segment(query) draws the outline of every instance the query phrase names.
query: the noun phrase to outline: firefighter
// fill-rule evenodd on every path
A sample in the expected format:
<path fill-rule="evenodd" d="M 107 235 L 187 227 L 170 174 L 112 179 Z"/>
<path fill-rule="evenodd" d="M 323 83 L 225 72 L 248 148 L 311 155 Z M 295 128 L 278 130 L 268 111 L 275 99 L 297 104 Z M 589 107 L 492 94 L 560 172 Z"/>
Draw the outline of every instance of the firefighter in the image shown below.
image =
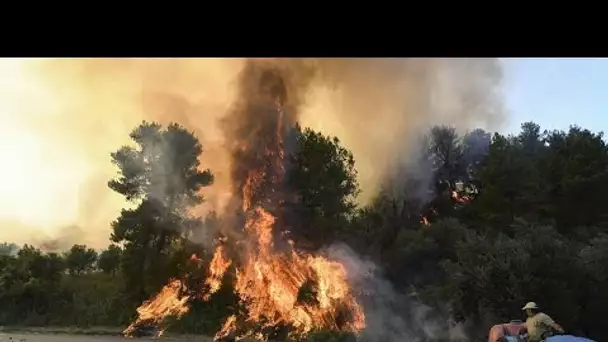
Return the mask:
<path fill-rule="evenodd" d="M 529 342 L 541 342 L 552 332 L 564 333 L 564 329 L 549 316 L 541 311 L 535 302 L 528 302 L 522 309 L 528 316 L 525 324 Z"/>

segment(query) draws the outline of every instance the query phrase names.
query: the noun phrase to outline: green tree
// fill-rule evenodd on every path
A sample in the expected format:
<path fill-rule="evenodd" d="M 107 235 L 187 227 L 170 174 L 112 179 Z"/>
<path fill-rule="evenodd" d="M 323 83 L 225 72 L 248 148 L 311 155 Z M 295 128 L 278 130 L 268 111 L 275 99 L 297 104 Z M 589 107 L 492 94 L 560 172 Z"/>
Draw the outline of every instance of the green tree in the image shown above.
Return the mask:
<path fill-rule="evenodd" d="M 555 131 L 547 134 L 546 142 L 549 146 L 543 170 L 543 174 L 548 184 L 545 200 L 549 207 L 548 215 L 555 220 L 560 231 L 570 236 L 581 236 L 581 232 L 577 231 L 580 226 L 597 226 L 605 231 L 608 217 L 603 205 L 608 198 L 608 151 L 602 133 L 594 134 L 588 130 L 573 126 L 568 132 Z"/>
<path fill-rule="evenodd" d="M 16 244 L 12 243 L 5 242 L 0 244 L 0 256 L 9 256 L 14 255 L 19 251 L 19 247 Z"/>
<path fill-rule="evenodd" d="M 581 310 L 580 331 L 594 339 L 599 341 L 608 339 L 608 334 L 604 328 L 604 322 L 603 318 L 608 314 L 608 295 L 605 290 L 608 285 L 608 235 L 602 234 L 592 239 L 589 244 L 583 248 L 578 256 L 577 260 L 580 267 L 586 273 L 585 282 L 579 292 L 582 298 L 578 298 L 581 306 Z"/>
<path fill-rule="evenodd" d="M 530 224 L 519 220 L 512 228 L 516 235 L 512 237 L 501 233 L 493 238 L 483 234 L 471 233 L 456 243 L 456 259 L 444 262 L 448 278 L 446 284 L 445 299 L 450 301 L 458 319 L 478 319 L 485 327 L 521 316 L 521 304 L 531 300 L 541 303 L 544 309 L 568 329 L 576 327 L 580 311 L 577 303 L 580 298 L 576 295 L 580 286 L 582 275 L 575 261 L 579 246 L 569 244 L 553 227 Z"/>
<path fill-rule="evenodd" d="M 28 324 L 45 324 L 51 315 L 56 303 L 61 302 L 60 287 L 60 282 L 65 269 L 64 260 L 56 253 L 45 254 L 31 246 L 25 245 L 18 253 L 17 257 L 9 269 L 4 271 L 7 276 L 2 276 L 3 288 L 7 290 L 2 301 L 10 303 L 12 309 L 8 319 L 10 323 L 21 322 Z"/>
<path fill-rule="evenodd" d="M 528 176 L 530 168 L 523 156 L 521 146 L 514 137 L 505 137 L 496 133 L 492 141 L 487 159 L 484 165 L 478 172 L 478 178 L 481 190 L 478 200 L 475 204 L 478 208 L 481 216 L 495 224 L 504 226 L 518 216 L 525 216 L 535 209 L 529 205 L 528 189 L 530 184 Z"/>
<path fill-rule="evenodd" d="M 429 154 L 432 164 L 432 169 L 435 179 L 434 183 L 437 193 L 450 192 L 457 188 L 457 183 L 466 179 L 467 166 L 464 154 L 464 146 L 461 139 L 454 128 L 442 126 L 436 126 L 431 129 L 429 141 Z"/>
<path fill-rule="evenodd" d="M 173 271 L 168 266 L 172 247 L 177 239 L 185 221 L 189 219 L 188 214 L 189 209 L 203 201 L 201 189 L 213 183 L 213 176 L 210 170 L 200 170 L 199 156 L 203 151 L 203 147 L 193 133 L 177 124 L 170 124 L 165 130 L 157 123 L 144 122 L 131 132 L 130 136 L 136 147 L 126 146 L 111 154 L 112 160 L 119 170 L 119 176 L 108 183 L 109 187 L 137 205 L 135 209 L 124 209 L 118 219 L 113 224 L 112 242 L 124 242 L 124 251 L 122 255 L 122 266 L 127 288 L 136 301 L 141 301 L 162 286 Z"/>
<path fill-rule="evenodd" d="M 121 248 L 113 244 L 106 249 L 100 253 L 97 264 L 99 269 L 106 273 L 114 275 L 118 269 L 120 265 L 120 260 L 122 251 Z"/>
<path fill-rule="evenodd" d="M 94 249 L 88 248 L 84 245 L 75 244 L 71 248 L 65 255 L 65 260 L 66 266 L 68 270 L 71 274 L 82 274 L 86 272 L 91 271 L 94 267 L 97 260 L 98 254 Z"/>
<path fill-rule="evenodd" d="M 309 129 L 301 130 L 298 126 L 296 151 L 291 155 L 287 173 L 287 187 L 291 193 L 295 193 L 296 197 L 286 206 L 290 209 L 286 220 L 301 248 L 316 249 L 332 241 L 339 232 L 340 228 L 345 226 L 354 212 L 358 190 L 357 174 L 352 153 L 342 146 L 337 138 L 327 136 Z"/>
<path fill-rule="evenodd" d="M 384 259 L 386 253 L 391 253 L 398 237 L 404 230 L 418 230 L 421 225 L 421 202 L 413 198 L 408 197 L 409 193 L 398 194 L 385 192 L 380 194 L 368 205 L 358 210 L 356 215 L 351 222 L 351 228 L 344 237 L 344 240 L 361 252 L 375 257 L 379 259 Z"/>
<path fill-rule="evenodd" d="M 18 253 L 18 265 L 27 277 L 42 280 L 49 283 L 55 284 L 60 281 L 62 272 L 65 270 L 65 263 L 62 257 L 55 253 L 51 253 L 45 254 L 35 247 L 29 245 L 25 245 Z"/>
<path fill-rule="evenodd" d="M 445 278 L 441 263 L 447 260 L 457 261 L 456 252 L 456 244 L 468 234 L 468 229 L 454 218 L 448 218 L 439 220 L 421 229 L 405 229 L 400 231 L 389 251 L 389 259 L 384 263 L 388 266 L 387 273 L 393 282 L 400 286 L 412 286 L 419 289 L 444 283 Z"/>

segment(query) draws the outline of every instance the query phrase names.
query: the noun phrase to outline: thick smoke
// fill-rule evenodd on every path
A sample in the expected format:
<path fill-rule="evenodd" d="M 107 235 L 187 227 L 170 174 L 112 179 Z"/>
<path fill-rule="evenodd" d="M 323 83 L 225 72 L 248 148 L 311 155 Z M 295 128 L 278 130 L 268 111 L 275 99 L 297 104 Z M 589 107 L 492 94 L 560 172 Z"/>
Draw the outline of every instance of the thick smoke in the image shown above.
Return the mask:
<path fill-rule="evenodd" d="M 63 245 L 85 240 L 93 246 L 102 247 L 108 243 L 109 224 L 126 204 L 123 198 L 107 188 L 106 183 L 117 172 L 110 162 L 109 154 L 129 142 L 128 133 L 144 119 L 158 121 L 163 124 L 178 122 L 197 134 L 205 150 L 201 159 L 201 167 L 213 169 L 216 184 L 203 190 L 208 202 L 198 210 L 200 214 L 212 209 L 221 211 L 230 200 L 234 175 L 230 170 L 235 133 L 238 128 L 255 123 L 254 119 L 240 122 L 237 115 L 222 121 L 238 104 L 240 92 L 239 76 L 252 65 L 249 59 L 61 59 L 2 62 L 0 68 L 6 76 L 0 85 L 4 91 L 2 105 L 11 104 L 11 108 L 2 108 L 4 145 L 0 150 L 0 157 L 16 160 L 0 169 L 5 196 L 0 221 L 14 223 L 3 226 L 3 238 L 10 238 L 14 227 L 30 227 L 19 231 L 19 242 L 30 242 L 43 231 L 51 239 L 69 239 Z M 355 155 L 363 191 L 361 201 L 365 202 L 376 193 L 384 178 L 406 171 L 418 170 L 414 156 L 417 134 L 435 123 L 453 124 L 462 129 L 477 126 L 490 129 L 499 128 L 503 114 L 500 93 L 501 69 L 497 60 L 335 59 L 277 60 L 255 60 L 272 66 L 284 74 L 288 95 L 286 112 L 302 124 L 339 137 Z M 83 236 L 61 233 L 63 227 L 78 226 Z"/>
<path fill-rule="evenodd" d="M 326 252 L 331 259 L 340 261 L 346 268 L 353 288 L 359 295 L 366 317 L 366 328 L 360 337 L 360 341 L 371 342 L 394 342 L 407 341 L 418 342 L 438 340 L 463 341 L 467 340 L 463 327 L 453 322 L 447 313 L 424 305 L 412 295 L 407 295 L 396 291 L 390 282 L 383 277 L 381 272 L 373 262 L 361 258 L 347 246 L 340 244 L 329 246 Z"/>
<path fill-rule="evenodd" d="M 226 148 L 231 158 L 232 199 L 227 213 L 237 213 L 236 221 L 224 225 L 222 231 L 226 235 L 241 234 L 242 229 L 231 229 L 235 227 L 244 227 L 244 218 L 253 214 L 252 209 L 259 206 L 280 220 L 287 213 L 283 204 L 293 196 L 284 185 L 285 171 L 289 166 L 288 155 L 295 146 L 292 140 L 296 137 L 299 108 L 308 89 L 308 85 L 314 74 L 314 68 L 306 60 L 267 60 L 253 59 L 247 61 L 237 79 L 237 92 L 235 100 L 226 115 L 220 122 L 225 135 Z M 287 247 L 279 236 L 285 232 L 285 226 L 280 223 L 281 229 L 274 229 L 275 243 Z M 232 221 L 232 215 L 224 215 L 223 221 Z M 243 240 L 243 236 L 232 236 L 233 240 Z"/>
<path fill-rule="evenodd" d="M 245 182 L 250 179 L 250 172 L 258 173 L 264 177 L 251 191 L 254 195 L 252 201 L 259 205 L 261 201 L 272 201 L 275 196 L 271 193 L 276 187 L 271 184 L 282 178 L 280 165 L 274 165 L 273 160 L 281 159 L 280 155 L 283 151 L 283 139 L 285 135 L 295 124 L 297 120 L 297 100 L 298 90 L 294 85 L 294 70 L 290 70 L 286 63 L 267 61 L 252 60 L 247 62 L 239 78 L 238 88 L 239 92 L 232 108 L 222 122 L 226 135 L 226 140 L 232 159 L 231 171 L 234 193 L 239 197 L 241 190 L 247 186 Z"/>
<path fill-rule="evenodd" d="M 424 180 L 429 178 L 428 165 L 420 165 L 418 156 L 420 135 L 434 125 L 443 124 L 454 126 L 460 131 L 476 128 L 499 130 L 504 118 L 502 95 L 502 68 L 498 59 L 325 59 L 317 61 L 320 76 L 312 86 L 301 115 L 301 124 L 337 136 L 354 153 L 362 189 L 360 201 L 365 202 L 375 196 L 380 186 L 387 177 L 398 178 L 405 174 Z"/>

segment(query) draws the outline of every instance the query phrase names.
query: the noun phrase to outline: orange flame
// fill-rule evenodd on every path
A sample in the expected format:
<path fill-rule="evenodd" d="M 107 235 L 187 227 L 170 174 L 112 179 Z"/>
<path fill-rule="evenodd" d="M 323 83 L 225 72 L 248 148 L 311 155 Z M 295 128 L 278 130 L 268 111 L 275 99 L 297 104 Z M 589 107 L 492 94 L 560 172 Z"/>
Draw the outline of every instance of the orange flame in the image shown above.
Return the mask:
<path fill-rule="evenodd" d="M 272 250 L 271 230 L 274 219 L 269 213 L 257 207 L 247 224 L 247 229 L 257 235 L 259 247 L 258 252 L 250 255 L 243 268 L 237 271 L 235 290 L 246 305 L 248 322 L 263 322 L 262 328 L 285 324 L 292 326 L 296 332 L 304 334 L 315 328 L 323 328 L 356 332 L 364 328 L 364 314 L 348 287 L 346 271 L 342 265 L 317 256 L 301 255 L 294 251 L 290 254 L 279 254 Z M 316 293 L 313 294 L 312 303 L 299 298 L 300 292 L 305 283 L 311 279 L 316 281 Z M 347 310 L 352 316 L 351 321 L 340 324 L 335 321 L 341 310 Z M 216 337 L 224 336 L 228 333 L 224 328 Z"/>
<path fill-rule="evenodd" d="M 208 292 L 203 295 L 203 300 L 208 300 L 213 293 L 217 292 L 220 288 L 221 284 L 224 274 L 231 264 L 233 262 L 225 256 L 225 249 L 223 245 L 219 245 L 216 250 L 209 266 L 209 275 L 205 282 L 205 284 L 209 286 Z"/>
<path fill-rule="evenodd" d="M 198 255 L 194 254 L 192 254 L 190 258 L 190 261 L 194 262 L 198 264 L 201 264 L 203 261 Z"/>
<path fill-rule="evenodd" d="M 161 324 L 165 318 L 172 316 L 181 317 L 190 310 L 186 304 L 190 296 L 179 296 L 183 287 L 181 281 L 177 280 L 172 280 L 154 297 L 150 300 L 145 302 L 137 309 L 138 315 L 138 319 L 127 328 L 123 333 L 127 336 L 133 336 L 137 327 L 142 324 L 149 323 L 156 325 Z M 163 331 L 162 329 L 156 334 L 162 335 Z"/>
<path fill-rule="evenodd" d="M 227 318 L 227 319 L 220 330 L 215 336 L 215 340 L 222 339 L 230 335 L 230 333 L 236 329 L 236 315 L 232 315 Z"/>
<path fill-rule="evenodd" d="M 421 219 L 421 223 L 426 226 L 429 226 L 430 224 L 428 218 L 426 216 L 422 216 Z"/>
<path fill-rule="evenodd" d="M 243 210 L 246 214 L 245 231 L 250 238 L 248 254 L 236 274 L 235 291 L 245 305 L 244 323 L 255 323 L 262 329 L 282 325 L 289 325 L 297 334 L 305 334 L 316 328 L 321 328 L 357 332 L 364 328 L 364 314 L 348 285 L 346 269 L 341 264 L 321 257 L 298 253 L 292 248 L 290 253 L 279 253 L 274 248 L 273 230 L 277 219 L 272 214 L 252 201 L 253 194 L 266 176 L 263 170 L 250 170 L 242 190 L 243 198 Z M 216 334 L 215 339 L 220 339 L 236 332 L 239 327 L 235 315 L 226 320 L 222 329 Z M 277 174 L 283 174 L 282 161 L 283 155 L 282 148 L 278 148 L 278 153 L 272 149 L 266 150 L 266 157 L 275 161 L 273 165 Z M 282 112 L 279 107 L 279 120 L 277 129 L 278 143 L 282 144 L 281 124 Z M 340 313 L 348 312 L 351 316 L 343 322 L 339 322 Z M 304 299 L 302 293 L 307 284 L 311 285 L 309 296 Z M 246 330 L 241 336 L 254 335 L 254 331 Z"/>
<path fill-rule="evenodd" d="M 288 240 L 288 251 L 275 249 L 274 233 L 276 218 L 253 198 L 256 192 L 270 184 L 278 184 L 283 176 L 283 114 L 281 103 L 276 101 L 277 113 L 276 141 L 266 148 L 263 158 L 271 162 L 272 171 L 262 168 L 249 170 L 242 189 L 242 208 L 246 218 L 244 229 L 247 238 L 244 250 L 247 254 L 236 265 L 235 292 L 241 300 L 245 310 L 227 318 L 215 337 L 216 341 L 230 335 L 264 337 L 260 330 L 282 325 L 291 327 L 293 333 L 303 335 L 315 329 L 324 329 L 357 332 L 365 328 L 365 316 L 348 284 L 347 273 L 343 265 L 325 258 L 297 252 L 293 247 L 293 243 Z M 181 315 L 189 310 L 186 305 L 187 296 L 177 301 L 177 294 L 182 283 L 175 281 L 165 287 L 162 292 L 137 310 L 140 316 L 134 325 L 147 319 L 159 324 L 168 315 Z M 233 262 L 226 256 L 225 246 L 219 244 L 209 265 L 209 275 L 205 282 L 209 290 L 201 297 L 206 300 L 220 288 L 224 274 Z M 246 151 L 247 145 L 238 145 Z"/>
<path fill-rule="evenodd" d="M 472 200 L 471 199 L 470 197 L 466 195 L 460 196 L 457 191 L 452 191 L 451 194 L 452 199 L 453 199 L 459 203 L 464 204 L 468 203 Z"/>

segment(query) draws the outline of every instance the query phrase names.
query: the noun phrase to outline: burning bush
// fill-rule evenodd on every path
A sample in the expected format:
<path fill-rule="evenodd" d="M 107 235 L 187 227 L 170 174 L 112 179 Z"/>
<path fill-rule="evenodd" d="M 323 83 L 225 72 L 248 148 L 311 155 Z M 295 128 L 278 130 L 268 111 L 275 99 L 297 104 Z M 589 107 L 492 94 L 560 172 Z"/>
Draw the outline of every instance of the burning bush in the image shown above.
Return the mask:
<path fill-rule="evenodd" d="M 242 226 L 236 227 L 236 234 L 226 234 L 229 238 L 220 240 L 208 268 L 208 276 L 205 281 L 205 292 L 198 295 L 206 301 L 219 289 L 225 274 L 233 263 L 235 272 L 234 291 L 240 299 L 243 309 L 228 317 L 216 336 L 218 340 L 235 337 L 253 336 L 263 338 L 292 335 L 301 337 L 314 330 L 324 329 L 334 331 L 356 332 L 364 328 L 364 314 L 349 287 L 345 268 L 339 263 L 323 257 L 297 251 L 292 241 L 281 238 L 285 229 L 277 218 L 286 214 L 281 204 L 289 196 L 284 185 L 286 159 L 285 136 L 295 128 L 295 112 L 285 111 L 297 108 L 290 104 L 289 79 L 278 66 L 252 61 L 250 66 L 243 71 L 241 95 L 228 119 L 234 119 L 229 129 L 232 140 L 234 198 L 235 208 L 243 219 Z M 182 316 L 188 309 L 189 295 L 180 296 L 185 287 L 184 282 L 174 279 L 158 293 L 138 309 L 139 319 L 124 332 L 129 335 L 137 325 L 151 321 L 159 325 L 168 316 Z M 224 245 L 232 245 L 238 253 L 233 260 L 228 254 Z"/>

